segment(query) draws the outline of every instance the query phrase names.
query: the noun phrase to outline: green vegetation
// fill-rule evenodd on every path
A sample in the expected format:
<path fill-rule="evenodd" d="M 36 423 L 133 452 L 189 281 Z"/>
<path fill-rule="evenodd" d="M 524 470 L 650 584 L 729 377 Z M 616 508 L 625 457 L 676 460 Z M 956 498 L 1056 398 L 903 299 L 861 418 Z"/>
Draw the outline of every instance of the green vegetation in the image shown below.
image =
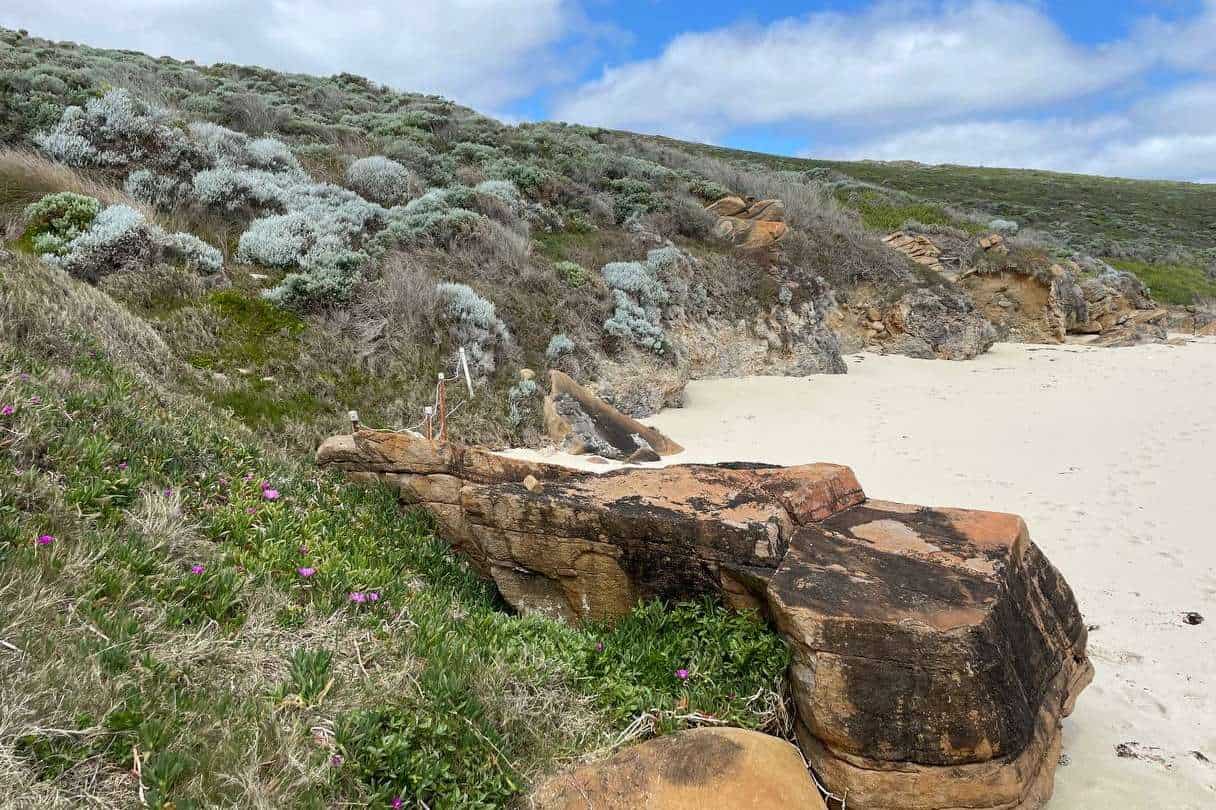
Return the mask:
<path fill-rule="evenodd" d="M 1165 303 L 1180 305 L 1192 305 L 1205 300 L 1209 301 L 1216 300 L 1216 277 L 1197 266 L 1181 264 L 1153 263 L 1129 259 L 1110 258 L 1109 263 L 1118 269 L 1133 273 L 1149 288 L 1154 298 Z"/>
<path fill-rule="evenodd" d="M 58 270 L 25 263 L 1 268 L 0 371 L 0 489 L 0 628 L 21 654 L 0 656 L 0 698 L 10 710 L 0 721 L 6 783 L 45 799 L 100 767 L 94 789 L 114 804 L 132 804 L 141 784 L 148 806 L 198 807 L 260 799 L 279 806 L 386 805 L 395 795 L 433 807 L 500 807 L 558 759 L 612 745 L 639 716 L 660 732 L 682 727 L 693 710 L 747 727 L 775 723 L 787 650 L 759 621 L 712 604 L 644 606 L 614 628 L 509 616 L 493 591 L 448 550 L 421 514 L 402 516 L 391 490 L 356 486 L 266 450 L 238 421 L 154 380 L 172 378 L 153 354 L 114 356 L 113 348 L 155 341 L 148 325 Z M 65 285 L 71 304 L 50 316 L 38 285 L 49 280 Z M 125 777 L 133 768 L 141 773 L 140 785 Z"/>

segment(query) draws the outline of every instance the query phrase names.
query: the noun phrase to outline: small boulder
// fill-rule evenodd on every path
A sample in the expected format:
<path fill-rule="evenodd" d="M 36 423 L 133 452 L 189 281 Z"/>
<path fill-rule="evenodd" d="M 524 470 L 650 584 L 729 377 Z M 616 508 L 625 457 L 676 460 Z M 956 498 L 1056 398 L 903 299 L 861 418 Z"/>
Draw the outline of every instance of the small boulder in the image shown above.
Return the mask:
<path fill-rule="evenodd" d="M 527 803 L 534 810 L 688 810 L 692 807 L 719 810 L 825 810 L 825 804 L 808 773 L 803 760 L 796 747 L 776 737 L 736 728 L 700 728 L 663 736 L 622 750 L 608 759 L 556 775 L 537 787 Z"/>

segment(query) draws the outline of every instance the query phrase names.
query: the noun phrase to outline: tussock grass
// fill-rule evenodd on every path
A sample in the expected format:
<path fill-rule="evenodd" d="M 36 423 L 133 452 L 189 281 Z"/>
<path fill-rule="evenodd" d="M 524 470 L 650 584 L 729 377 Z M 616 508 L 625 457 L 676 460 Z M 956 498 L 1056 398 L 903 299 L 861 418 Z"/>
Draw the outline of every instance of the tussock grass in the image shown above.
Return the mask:
<path fill-rule="evenodd" d="M 1148 287 L 1153 297 L 1162 302 L 1179 305 L 1191 305 L 1216 300 L 1216 277 L 1199 267 L 1187 264 L 1147 262 L 1133 259 L 1108 258 L 1108 262 L 1118 269 L 1133 273 Z"/>
<path fill-rule="evenodd" d="M 104 181 L 44 157 L 33 151 L 11 148 L 0 148 L 0 223 L 8 234 L 7 238 L 14 239 L 20 235 L 22 213 L 26 207 L 50 193 L 67 191 L 94 197 L 106 205 L 121 204 L 137 209 L 149 220 L 164 224 L 151 207 L 133 198 L 122 190 Z"/>

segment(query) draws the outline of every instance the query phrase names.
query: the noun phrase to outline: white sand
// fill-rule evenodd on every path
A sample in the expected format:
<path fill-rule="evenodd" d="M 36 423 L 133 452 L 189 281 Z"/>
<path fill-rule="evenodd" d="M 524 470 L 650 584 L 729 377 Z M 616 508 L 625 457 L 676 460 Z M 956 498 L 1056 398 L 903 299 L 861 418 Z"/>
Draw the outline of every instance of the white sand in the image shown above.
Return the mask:
<path fill-rule="evenodd" d="M 1193 341 L 1183 346 L 1154 345 L 1123 349 L 1002 345 L 975 361 L 955 363 L 869 355 L 850 357 L 848 376 L 708 380 L 689 385 L 685 407 L 646 420 L 690 449 L 666 462 L 754 460 L 786 464 L 829 461 L 852 465 L 868 495 L 913 503 L 983 508 L 1022 514 L 1033 538 L 1070 582 L 1090 626 L 1089 649 L 1097 674 L 1064 727 L 1065 761 L 1058 770 L 1052 810 L 1216 807 L 1216 490 L 1216 342 Z M 1132 741 L 1148 758 L 1119 758 L 1114 746 Z M 1207 621 L 1195 627 L 1181 621 L 1184 611 L 1199 611 Z"/>

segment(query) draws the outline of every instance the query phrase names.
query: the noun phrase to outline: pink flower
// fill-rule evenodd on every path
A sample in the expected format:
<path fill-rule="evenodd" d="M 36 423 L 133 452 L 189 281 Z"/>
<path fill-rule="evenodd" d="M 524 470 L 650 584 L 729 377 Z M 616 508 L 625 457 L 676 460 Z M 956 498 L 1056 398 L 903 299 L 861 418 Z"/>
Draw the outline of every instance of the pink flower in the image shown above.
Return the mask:
<path fill-rule="evenodd" d="M 361 592 L 351 592 L 349 595 L 349 600 L 355 603 L 361 604 L 365 602 L 367 598 L 365 594 Z"/>
<path fill-rule="evenodd" d="M 120 471 L 126 471 L 128 468 L 128 463 L 124 461 L 117 464 L 117 469 Z"/>
<path fill-rule="evenodd" d="M 330 762 L 333 767 L 340 767 L 343 762 L 343 756 L 336 754 L 331 756 Z"/>
<path fill-rule="evenodd" d="M 682 681 L 686 681 L 689 677 L 689 672 L 687 669 L 682 668 L 675 670 L 675 675 L 678 679 Z"/>
<path fill-rule="evenodd" d="M 252 472 L 251 472 L 244 474 L 244 481 L 248 482 L 252 480 L 254 476 Z"/>
<path fill-rule="evenodd" d="M 192 574 L 199 575 L 203 574 L 205 571 L 205 566 L 201 564 L 195 564 L 191 566 L 190 570 Z"/>
<path fill-rule="evenodd" d="M 12 416 L 15 412 L 15 408 L 11 405 L 5 405 L 2 407 L 0 407 L 0 416 Z"/>
<path fill-rule="evenodd" d="M 595 647 L 596 653 L 600 653 L 604 651 L 604 645 L 602 641 L 596 643 Z"/>
<path fill-rule="evenodd" d="M 366 594 L 369 601 L 373 602 L 377 602 L 380 598 L 380 594 L 374 591 Z"/>
<path fill-rule="evenodd" d="M 316 569 L 311 567 L 301 567 L 296 569 L 299 576 L 303 578 L 307 578 L 311 577 L 316 573 Z"/>
<path fill-rule="evenodd" d="M 393 810 L 401 810 L 404 806 L 404 802 L 400 796 L 394 796 L 391 801 L 390 806 Z"/>
<path fill-rule="evenodd" d="M 246 508 L 246 513 L 250 515 L 254 515 L 256 512 L 256 508 L 251 506 Z"/>
<path fill-rule="evenodd" d="M 42 401 L 40 397 L 36 395 L 30 397 L 29 402 L 34 405 L 39 405 Z"/>
<path fill-rule="evenodd" d="M 280 497 L 280 493 L 277 490 L 270 488 L 263 490 L 263 497 L 267 500 L 273 501 L 278 499 Z"/>
<path fill-rule="evenodd" d="M 48 534 L 43 534 L 38 537 L 36 541 L 37 545 L 43 546 L 47 546 L 53 544 L 56 538 Z"/>

